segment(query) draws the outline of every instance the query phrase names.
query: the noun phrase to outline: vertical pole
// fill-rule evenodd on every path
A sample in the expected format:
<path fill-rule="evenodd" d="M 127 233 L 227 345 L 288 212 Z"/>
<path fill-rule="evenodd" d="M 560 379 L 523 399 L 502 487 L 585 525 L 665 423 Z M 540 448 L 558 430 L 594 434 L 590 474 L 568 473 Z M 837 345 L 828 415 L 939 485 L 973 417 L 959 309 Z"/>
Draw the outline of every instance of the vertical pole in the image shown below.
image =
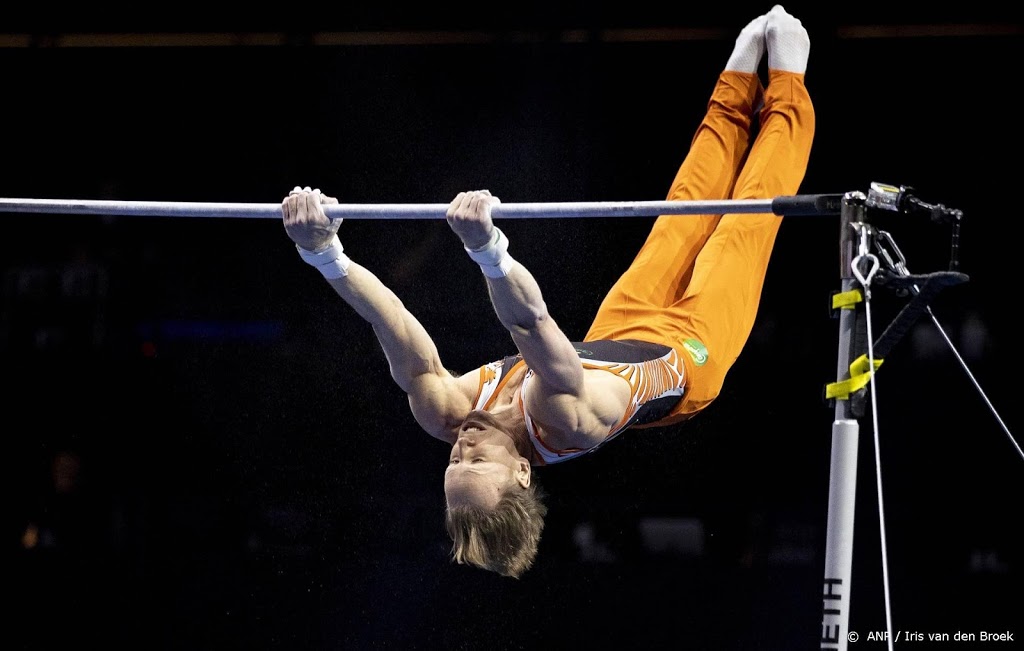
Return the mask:
<path fill-rule="evenodd" d="M 849 399 L 836 399 L 832 439 L 825 564 L 824 571 L 821 650 L 846 651 L 850 633 L 848 628 L 851 590 L 859 423 L 854 419 Z M 845 194 L 841 209 L 840 256 L 841 292 L 855 291 L 858 282 L 851 271 L 856 241 L 853 223 L 864 221 L 866 196 L 859 192 Z M 858 352 L 853 348 L 858 307 L 840 309 L 837 377 L 839 381 L 850 379 L 849 369 Z"/>

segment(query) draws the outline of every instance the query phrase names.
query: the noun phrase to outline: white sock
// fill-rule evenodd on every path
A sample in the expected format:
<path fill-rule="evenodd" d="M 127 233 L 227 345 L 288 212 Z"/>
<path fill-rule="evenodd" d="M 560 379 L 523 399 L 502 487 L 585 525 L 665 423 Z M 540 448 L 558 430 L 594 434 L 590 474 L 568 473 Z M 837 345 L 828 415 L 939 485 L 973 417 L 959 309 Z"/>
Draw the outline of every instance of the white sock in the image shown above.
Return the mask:
<path fill-rule="evenodd" d="M 753 20 L 744 27 L 736 39 L 734 48 L 724 70 L 750 73 L 755 73 L 766 50 L 765 39 L 767 15 L 763 15 Z"/>
<path fill-rule="evenodd" d="M 808 33 L 800 21 L 785 11 L 781 5 L 775 5 L 767 15 L 766 38 L 770 69 L 783 70 L 798 73 L 805 73 L 809 56 L 810 44 Z"/>

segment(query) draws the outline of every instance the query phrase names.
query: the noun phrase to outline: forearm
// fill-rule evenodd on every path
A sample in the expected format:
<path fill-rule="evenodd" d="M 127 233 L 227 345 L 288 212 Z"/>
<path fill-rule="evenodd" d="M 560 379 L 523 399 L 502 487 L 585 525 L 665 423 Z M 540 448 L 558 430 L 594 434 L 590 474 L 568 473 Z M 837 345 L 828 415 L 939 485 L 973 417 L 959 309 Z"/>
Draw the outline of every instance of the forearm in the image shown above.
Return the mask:
<path fill-rule="evenodd" d="M 487 282 L 492 304 L 499 320 L 512 336 L 519 350 L 530 366 L 553 391 L 576 394 L 581 390 L 583 377 L 582 366 L 573 345 L 562 332 L 549 313 L 540 288 L 532 274 L 521 263 L 513 262 L 507 276 L 494 278 L 488 277 Z"/>
<path fill-rule="evenodd" d="M 515 262 L 506 277 L 486 278 L 489 293 L 496 315 L 505 328 L 512 332 L 526 333 L 537 328 L 539 324 L 550 317 L 539 286 L 532 274 L 521 263 Z"/>
<path fill-rule="evenodd" d="M 499 228 L 493 226 L 488 243 L 471 248 L 463 239 L 464 248 L 471 258 L 478 263 L 486 279 L 493 306 L 501 323 L 512 333 L 526 333 L 535 329 L 541 323 L 550 318 L 539 285 L 527 269 L 508 254 L 509 240 Z"/>
<path fill-rule="evenodd" d="M 364 319 L 371 325 L 389 363 L 392 376 L 397 384 L 408 393 L 413 390 L 413 380 L 425 374 L 442 375 L 447 373 L 441 363 L 434 343 L 419 321 L 407 310 L 401 300 L 371 272 L 357 263 L 351 262 L 345 277 L 327 280 L 336 293 Z"/>

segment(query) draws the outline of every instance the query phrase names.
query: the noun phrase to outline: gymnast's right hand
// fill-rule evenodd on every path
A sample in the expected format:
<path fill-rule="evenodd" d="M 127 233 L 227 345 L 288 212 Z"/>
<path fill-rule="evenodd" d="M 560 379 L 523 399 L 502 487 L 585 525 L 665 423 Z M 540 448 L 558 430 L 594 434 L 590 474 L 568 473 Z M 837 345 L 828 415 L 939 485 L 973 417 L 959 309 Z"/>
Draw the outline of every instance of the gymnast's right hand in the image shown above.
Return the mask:
<path fill-rule="evenodd" d="M 337 199 L 323 194 L 319 189 L 301 188 L 297 185 L 282 202 L 282 213 L 286 232 L 295 244 L 308 251 L 319 251 L 325 249 L 330 245 L 342 222 L 342 218 L 329 219 L 322 206 L 338 203 Z"/>

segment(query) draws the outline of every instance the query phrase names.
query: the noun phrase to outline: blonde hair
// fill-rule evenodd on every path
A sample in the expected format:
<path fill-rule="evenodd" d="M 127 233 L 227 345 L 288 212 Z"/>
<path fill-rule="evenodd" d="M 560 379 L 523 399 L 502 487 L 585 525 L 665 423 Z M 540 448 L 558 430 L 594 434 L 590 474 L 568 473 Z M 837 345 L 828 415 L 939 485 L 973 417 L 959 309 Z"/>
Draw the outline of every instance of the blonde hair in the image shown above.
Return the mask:
<path fill-rule="evenodd" d="M 518 578 L 533 565 L 544 524 L 547 508 L 543 503 L 544 493 L 534 481 L 525 489 L 517 484 L 507 488 L 493 511 L 470 505 L 459 505 L 446 510 L 446 529 L 453 542 L 452 557 L 456 563 L 469 565 L 495 572 L 504 576 Z"/>

